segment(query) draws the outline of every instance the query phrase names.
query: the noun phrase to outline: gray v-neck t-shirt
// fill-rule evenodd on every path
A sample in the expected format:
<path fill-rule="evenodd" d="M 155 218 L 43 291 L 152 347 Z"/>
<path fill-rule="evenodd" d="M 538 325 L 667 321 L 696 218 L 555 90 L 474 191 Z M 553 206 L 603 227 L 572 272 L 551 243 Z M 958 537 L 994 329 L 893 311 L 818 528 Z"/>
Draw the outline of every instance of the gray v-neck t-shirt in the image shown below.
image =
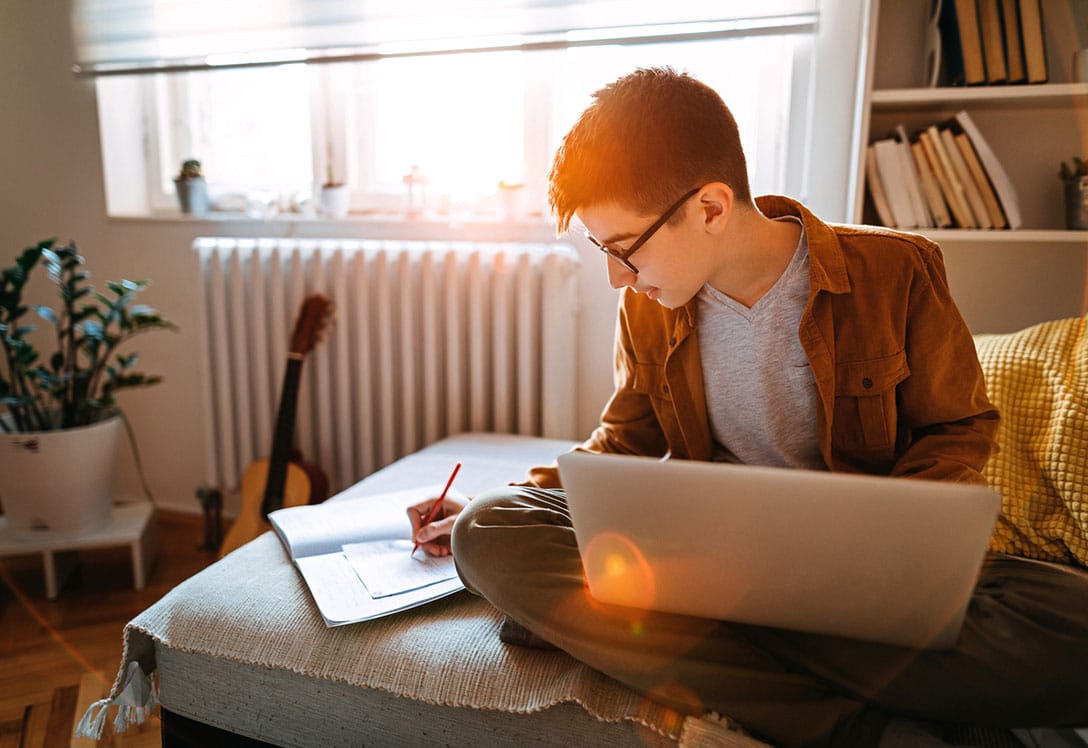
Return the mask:
<path fill-rule="evenodd" d="M 772 287 L 749 308 L 707 284 L 697 295 L 697 328 L 710 428 L 715 441 L 715 460 L 781 467 L 827 469 L 818 450 L 816 419 L 817 396 L 813 374 L 797 333 L 809 293 L 809 262 L 807 240 L 803 232 L 790 263 Z"/>

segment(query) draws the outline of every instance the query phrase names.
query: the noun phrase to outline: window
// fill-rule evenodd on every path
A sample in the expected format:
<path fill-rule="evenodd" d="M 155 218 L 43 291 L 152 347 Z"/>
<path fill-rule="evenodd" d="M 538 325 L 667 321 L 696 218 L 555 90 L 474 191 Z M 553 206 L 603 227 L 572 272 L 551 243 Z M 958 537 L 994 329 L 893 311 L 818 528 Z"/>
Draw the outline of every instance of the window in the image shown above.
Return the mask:
<path fill-rule="evenodd" d="M 688 71 L 718 90 L 733 110 L 748 154 L 754 193 L 784 191 L 790 168 L 791 127 L 802 126 L 807 70 L 797 63 L 811 35 L 792 33 L 632 45 L 613 44 L 538 51 L 481 52 L 306 65 L 300 64 L 135 76 L 107 76 L 96 79 L 110 212 L 124 214 L 176 210 L 173 179 L 183 158 L 201 160 L 217 208 L 265 216 L 277 212 L 315 212 L 315 193 L 326 180 L 349 185 L 353 213 L 395 216 L 404 214 L 411 173 L 416 200 L 425 195 L 425 212 L 440 219 L 489 220 L 504 216 L 504 198 L 520 202 L 517 212 L 531 217 L 545 213 L 545 175 L 558 142 L 598 87 L 637 67 L 668 65 Z"/>
<path fill-rule="evenodd" d="M 221 194 L 292 190 L 309 183 L 313 172 L 311 139 L 309 70 L 303 65 L 289 65 L 271 68 L 233 69 L 211 72 L 196 72 L 153 77 L 152 143 L 158 143 L 157 152 L 150 154 L 157 165 L 153 203 L 160 206 L 172 204 L 174 190 L 173 179 L 182 160 L 193 157 L 202 160 L 210 182 Z"/>

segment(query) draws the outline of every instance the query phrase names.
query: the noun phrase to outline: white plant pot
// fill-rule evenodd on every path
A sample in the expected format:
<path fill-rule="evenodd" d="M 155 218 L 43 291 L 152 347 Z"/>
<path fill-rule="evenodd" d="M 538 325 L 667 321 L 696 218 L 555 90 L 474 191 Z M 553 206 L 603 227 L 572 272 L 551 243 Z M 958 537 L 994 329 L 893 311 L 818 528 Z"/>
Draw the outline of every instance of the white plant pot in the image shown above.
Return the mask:
<path fill-rule="evenodd" d="M 105 525 L 111 519 L 112 491 L 122 424 L 120 416 L 114 416 L 89 426 L 60 430 L 20 433 L 0 433 L 0 499 L 10 532 L 25 535 L 67 536 L 84 534 Z"/>
<path fill-rule="evenodd" d="M 349 191 L 347 185 L 323 185 L 321 191 L 321 206 L 323 215 L 330 218 L 343 218 L 347 216 L 349 211 Z"/>
<path fill-rule="evenodd" d="M 202 177 L 191 177 L 187 178 L 174 178 L 180 208 L 183 213 L 195 216 L 204 216 L 208 213 L 210 201 L 206 180 Z"/>

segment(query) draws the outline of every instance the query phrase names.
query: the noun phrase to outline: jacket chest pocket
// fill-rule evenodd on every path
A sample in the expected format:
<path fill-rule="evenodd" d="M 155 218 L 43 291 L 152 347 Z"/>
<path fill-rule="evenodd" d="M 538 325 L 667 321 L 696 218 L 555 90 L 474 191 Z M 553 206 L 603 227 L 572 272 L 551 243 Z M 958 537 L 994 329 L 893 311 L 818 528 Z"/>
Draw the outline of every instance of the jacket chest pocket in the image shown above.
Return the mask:
<path fill-rule="evenodd" d="M 832 426 L 832 442 L 839 447 L 855 450 L 873 450 L 888 449 L 894 445 L 897 428 L 896 386 L 910 375 L 905 350 L 890 356 L 854 362 L 839 363 L 836 368 L 834 420 Z"/>
<path fill-rule="evenodd" d="M 632 370 L 631 389 L 642 394 L 655 398 L 665 398 L 670 399 L 670 394 L 666 379 L 664 365 L 640 362 L 635 364 Z"/>
<path fill-rule="evenodd" d="M 632 373 L 631 389 L 636 392 L 648 396 L 656 419 L 670 449 L 674 455 L 687 455 L 687 450 L 684 446 L 683 434 L 679 421 L 673 394 L 670 390 L 663 365 L 650 363 L 636 363 Z"/>

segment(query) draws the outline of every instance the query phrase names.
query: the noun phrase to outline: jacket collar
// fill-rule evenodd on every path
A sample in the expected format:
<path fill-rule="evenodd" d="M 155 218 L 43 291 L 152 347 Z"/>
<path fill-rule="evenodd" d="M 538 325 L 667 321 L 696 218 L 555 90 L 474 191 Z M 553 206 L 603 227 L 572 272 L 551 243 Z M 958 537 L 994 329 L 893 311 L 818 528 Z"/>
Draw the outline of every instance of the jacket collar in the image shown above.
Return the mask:
<path fill-rule="evenodd" d="M 755 202 L 760 211 L 769 218 L 777 218 L 785 216 L 795 216 L 802 221 L 807 239 L 810 264 L 811 287 L 813 291 L 825 290 L 834 293 L 849 293 L 851 289 L 851 282 L 847 271 L 843 252 L 836 233 L 833 227 L 817 218 L 814 214 L 797 201 L 783 196 L 775 195 L 768 195 L 755 198 Z"/>
<path fill-rule="evenodd" d="M 825 291 L 832 293 L 849 293 L 852 288 L 842 249 L 834 227 L 822 221 L 796 200 L 778 195 L 765 195 L 755 198 L 756 207 L 767 217 L 774 218 L 793 216 L 801 220 L 807 238 L 810 268 L 810 292 Z M 678 337 L 682 337 L 696 326 L 696 300 L 692 299 L 681 309 L 677 310 L 674 328 Z"/>

